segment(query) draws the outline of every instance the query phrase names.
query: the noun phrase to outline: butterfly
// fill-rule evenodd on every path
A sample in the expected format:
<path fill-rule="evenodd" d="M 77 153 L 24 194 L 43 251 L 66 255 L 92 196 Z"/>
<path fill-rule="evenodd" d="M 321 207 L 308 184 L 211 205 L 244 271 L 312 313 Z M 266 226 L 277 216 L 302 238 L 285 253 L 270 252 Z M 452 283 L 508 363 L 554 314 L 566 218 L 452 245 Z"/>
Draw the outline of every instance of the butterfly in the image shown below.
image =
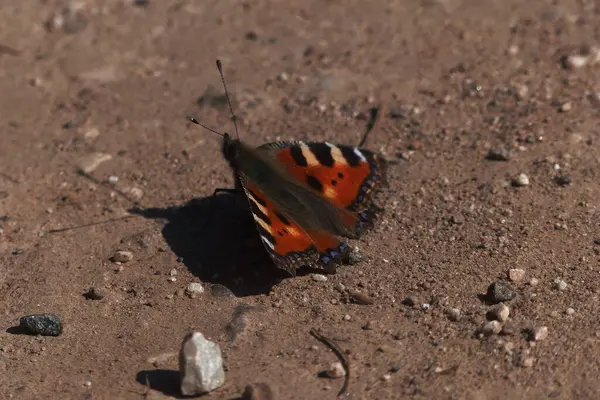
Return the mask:
<path fill-rule="evenodd" d="M 357 238 L 373 225 L 378 213 L 383 210 L 373 202 L 373 194 L 380 190 L 386 183 L 387 162 L 382 156 L 368 149 L 345 145 L 337 145 L 326 142 L 283 141 L 267 143 L 255 148 L 226 133 L 222 134 L 211 129 L 190 118 L 192 122 L 223 136 L 221 151 L 236 176 L 236 186 L 242 189 L 246 196 L 262 243 L 276 266 L 294 275 L 300 267 L 305 266 L 332 271 L 349 256 L 350 247 L 342 238 Z M 217 60 L 218 67 L 237 134 L 237 127 L 222 70 L 221 62 Z"/>

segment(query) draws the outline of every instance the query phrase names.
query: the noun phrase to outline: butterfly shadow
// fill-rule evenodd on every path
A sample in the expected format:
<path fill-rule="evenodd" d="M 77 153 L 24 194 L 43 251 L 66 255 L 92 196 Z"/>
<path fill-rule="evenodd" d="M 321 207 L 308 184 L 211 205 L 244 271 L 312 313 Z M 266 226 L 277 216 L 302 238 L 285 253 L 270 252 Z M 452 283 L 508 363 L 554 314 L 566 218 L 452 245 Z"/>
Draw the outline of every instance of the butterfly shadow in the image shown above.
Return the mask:
<path fill-rule="evenodd" d="M 133 209 L 129 212 L 151 219 L 161 219 L 167 221 L 162 230 L 164 239 L 180 261 L 184 263 L 189 270 L 203 282 L 213 284 L 210 289 L 215 295 L 226 295 L 230 291 L 237 297 L 268 293 L 271 287 L 290 275 L 275 267 L 263 246 L 258 234 L 245 197 L 240 193 L 224 193 L 213 196 L 193 199 L 182 206 L 158 208 Z"/>

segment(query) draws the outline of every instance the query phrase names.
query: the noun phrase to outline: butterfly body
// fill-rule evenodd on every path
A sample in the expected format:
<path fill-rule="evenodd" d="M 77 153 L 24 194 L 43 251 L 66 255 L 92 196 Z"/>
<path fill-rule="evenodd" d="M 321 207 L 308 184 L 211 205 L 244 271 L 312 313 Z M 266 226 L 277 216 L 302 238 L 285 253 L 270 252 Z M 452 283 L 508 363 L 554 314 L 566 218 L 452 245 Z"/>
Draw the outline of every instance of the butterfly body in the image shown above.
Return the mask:
<path fill-rule="evenodd" d="M 332 270 L 348 256 L 349 245 L 338 237 L 357 238 L 371 225 L 379 208 L 372 201 L 372 194 L 385 183 L 386 163 L 382 157 L 368 150 L 322 142 L 306 142 L 294 141 L 266 143 L 256 149 L 225 133 L 221 152 L 229 163 L 246 195 L 261 239 L 267 251 L 277 266 L 293 274 L 302 266 Z"/>

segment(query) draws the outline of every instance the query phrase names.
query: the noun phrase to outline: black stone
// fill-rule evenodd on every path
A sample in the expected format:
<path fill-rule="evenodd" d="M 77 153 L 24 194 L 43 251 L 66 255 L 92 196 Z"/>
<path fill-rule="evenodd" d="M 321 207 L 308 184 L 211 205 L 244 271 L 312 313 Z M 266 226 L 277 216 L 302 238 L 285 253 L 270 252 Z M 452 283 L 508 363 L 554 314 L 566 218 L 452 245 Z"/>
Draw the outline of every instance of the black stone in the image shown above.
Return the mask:
<path fill-rule="evenodd" d="M 62 324 L 58 316 L 51 314 L 37 314 L 35 315 L 21 316 L 19 325 L 21 328 L 31 333 L 47 336 L 59 336 L 62 332 Z"/>
<path fill-rule="evenodd" d="M 510 160 L 511 156 L 509 151 L 503 148 L 493 148 L 492 150 L 491 148 L 486 156 L 487 161 L 488 160 L 495 161 L 506 161 Z"/>
<path fill-rule="evenodd" d="M 503 302 L 509 301 L 515 298 L 516 294 L 513 288 L 509 284 L 502 282 L 495 282 L 490 284 L 487 290 L 486 297 L 487 301 L 493 304 L 497 304 Z"/>

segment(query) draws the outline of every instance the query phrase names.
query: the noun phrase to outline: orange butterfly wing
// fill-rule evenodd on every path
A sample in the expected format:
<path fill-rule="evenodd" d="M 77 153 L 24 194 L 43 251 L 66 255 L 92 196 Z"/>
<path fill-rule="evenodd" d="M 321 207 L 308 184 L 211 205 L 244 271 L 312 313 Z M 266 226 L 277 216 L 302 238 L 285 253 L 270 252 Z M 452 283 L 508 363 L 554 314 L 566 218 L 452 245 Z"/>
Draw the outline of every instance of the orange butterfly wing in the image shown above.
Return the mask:
<path fill-rule="evenodd" d="M 372 199 L 373 193 L 386 184 L 387 163 L 381 156 L 369 150 L 343 145 L 335 145 L 324 142 L 277 142 L 264 145 L 258 148 L 277 149 L 277 158 L 293 176 L 336 205 L 358 215 L 359 219 L 358 233 L 364 231 L 366 227 L 370 226 L 378 210 Z"/>
<path fill-rule="evenodd" d="M 333 235 L 324 232 L 312 231 L 308 232 L 297 224 L 278 212 L 274 204 L 264 197 L 258 188 L 250 182 L 246 182 L 245 189 L 249 201 L 253 217 L 255 221 L 262 241 L 270 256 L 278 267 L 287 271 L 294 275 L 296 270 L 302 266 L 323 267 L 327 268 L 331 265 L 339 262 L 348 252 L 348 245 Z"/>

